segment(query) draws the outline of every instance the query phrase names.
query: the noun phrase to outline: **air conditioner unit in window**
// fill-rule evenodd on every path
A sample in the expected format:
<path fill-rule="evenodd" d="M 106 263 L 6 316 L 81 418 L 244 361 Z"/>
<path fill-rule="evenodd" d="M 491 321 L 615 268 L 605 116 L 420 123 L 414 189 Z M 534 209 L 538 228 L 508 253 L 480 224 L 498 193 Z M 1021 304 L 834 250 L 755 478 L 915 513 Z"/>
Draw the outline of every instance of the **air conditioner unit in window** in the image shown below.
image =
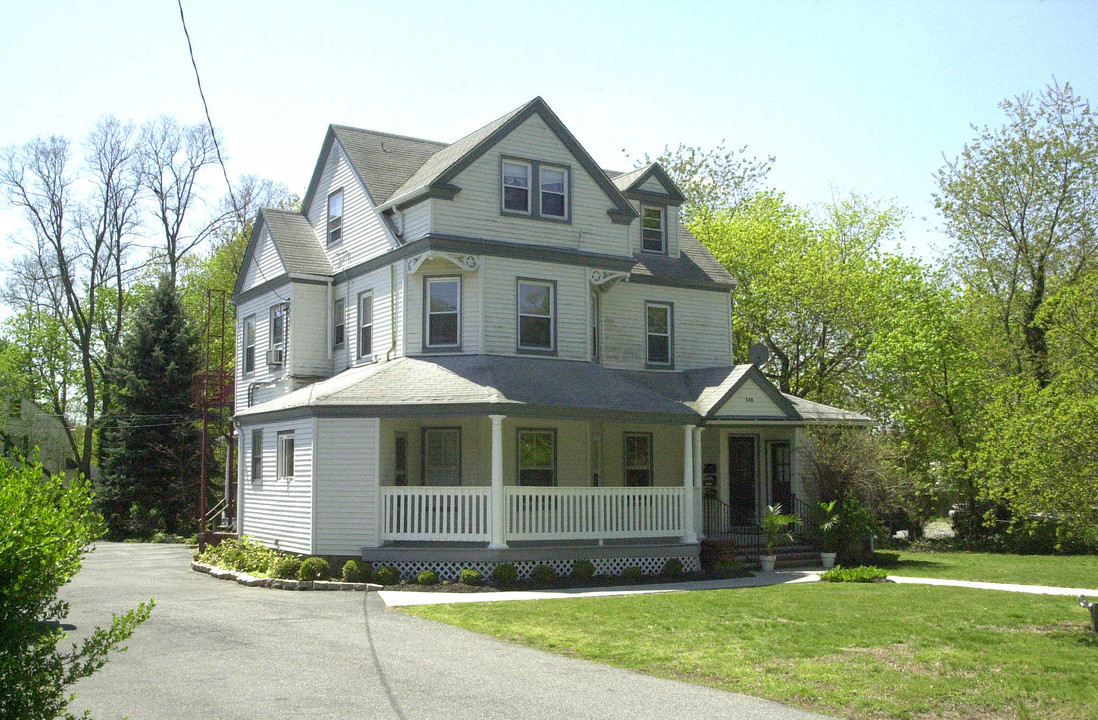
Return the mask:
<path fill-rule="evenodd" d="M 267 352 L 267 364 L 270 366 L 281 366 L 284 362 L 284 351 L 282 347 L 269 349 Z"/>

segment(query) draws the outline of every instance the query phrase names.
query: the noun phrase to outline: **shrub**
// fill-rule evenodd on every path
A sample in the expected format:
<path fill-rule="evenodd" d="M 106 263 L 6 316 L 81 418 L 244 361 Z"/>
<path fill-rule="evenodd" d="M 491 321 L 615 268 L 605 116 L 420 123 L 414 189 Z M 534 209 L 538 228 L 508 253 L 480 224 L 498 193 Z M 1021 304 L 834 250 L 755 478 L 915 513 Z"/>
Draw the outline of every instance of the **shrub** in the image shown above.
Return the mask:
<path fill-rule="evenodd" d="M 360 564 L 357 560 L 351 559 L 346 562 L 342 569 L 341 575 L 344 582 L 361 583 L 369 582 L 371 578 L 371 566 L 364 564 Z"/>
<path fill-rule="evenodd" d="M 421 585 L 429 586 L 438 584 L 440 580 L 438 573 L 435 570 L 425 569 L 418 574 L 417 579 L 417 583 Z"/>
<path fill-rule="evenodd" d="M 731 558 L 721 558 L 714 563 L 712 568 L 715 573 L 722 577 L 744 577 L 749 574 L 742 562 Z"/>
<path fill-rule="evenodd" d="M 491 578 L 496 584 L 503 585 L 514 585 L 518 580 L 518 572 L 514 564 L 508 563 L 501 563 L 492 571 Z"/>
<path fill-rule="evenodd" d="M 210 546 L 197 558 L 200 562 L 229 570 L 254 574 L 268 574 L 275 563 L 282 555 L 278 552 L 261 544 L 246 535 L 240 538 L 228 538 L 215 545 Z"/>
<path fill-rule="evenodd" d="M 400 572 L 394 567 L 387 565 L 382 565 L 375 570 L 374 575 L 375 581 L 382 585 L 389 586 L 398 584 L 400 579 Z"/>
<path fill-rule="evenodd" d="M 317 557 L 309 557 L 302 561 L 297 578 L 302 581 L 308 581 L 327 580 L 330 576 L 330 570 L 328 562 L 325 559 Z"/>
<path fill-rule="evenodd" d="M 482 573 L 475 569 L 469 568 L 461 569 L 460 578 L 460 583 L 464 585 L 475 586 L 482 585 L 484 579 Z"/>
<path fill-rule="evenodd" d="M 833 569 L 820 574 L 820 579 L 829 582 L 849 582 L 870 583 L 887 578 L 888 572 L 875 566 L 862 566 L 851 568 L 844 568 L 837 566 Z"/>
<path fill-rule="evenodd" d="M 269 571 L 270 576 L 275 578 L 297 580 L 302 563 L 301 558 L 291 555 L 287 555 L 279 558 L 273 563 Z"/>
<path fill-rule="evenodd" d="M 642 579 L 644 575 L 642 568 L 635 566 L 630 566 L 623 570 L 620 575 L 621 579 L 630 582 L 636 582 Z"/>
<path fill-rule="evenodd" d="M 671 577 L 680 577 L 684 572 L 684 567 L 682 561 L 677 558 L 668 558 L 663 567 L 663 573 Z"/>
<path fill-rule="evenodd" d="M 545 585 L 551 585 L 559 581 L 559 573 L 549 565 L 539 564 L 533 568 L 530 574 L 530 579 L 538 584 Z"/>
<path fill-rule="evenodd" d="M 589 580 L 595 575 L 595 566 L 590 560 L 582 559 L 574 562 L 571 573 L 571 577 L 577 580 Z"/>

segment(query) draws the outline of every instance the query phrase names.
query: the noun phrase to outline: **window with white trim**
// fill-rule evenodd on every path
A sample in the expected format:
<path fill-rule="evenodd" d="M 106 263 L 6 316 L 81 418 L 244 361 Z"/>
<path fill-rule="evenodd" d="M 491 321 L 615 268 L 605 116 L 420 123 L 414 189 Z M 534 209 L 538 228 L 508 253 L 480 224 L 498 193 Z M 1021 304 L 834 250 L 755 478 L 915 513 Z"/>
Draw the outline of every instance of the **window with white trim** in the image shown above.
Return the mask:
<path fill-rule="evenodd" d="M 254 315 L 244 319 L 243 324 L 243 374 L 246 376 L 253 374 L 255 370 L 256 332 L 256 320 Z"/>
<path fill-rule="evenodd" d="M 341 348 L 345 342 L 345 334 L 346 330 L 345 325 L 346 321 L 345 314 L 345 299 L 336 299 L 333 304 L 333 348 Z"/>
<path fill-rule="evenodd" d="M 424 428 L 422 437 L 423 459 L 423 484 L 427 486 L 461 486 L 461 428 Z"/>
<path fill-rule="evenodd" d="M 293 431 L 278 432 L 277 441 L 277 476 L 279 480 L 292 480 L 294 476 L 295 466 L 295 440 Z"/>
<path fill-rule="evenodd" d="M 662 303 L 646 303 L 646 334 L 647 364 L 651 366 L 672 366 L 672 330 L 673 314 L 671 305 Z"/>
<path fill-rule="evenodd" d="M 626 432 L 624 436 L 624 453 L 625 485 L 632 487 L 643 487 L 652 485 L 652 433 L 632 433 Z"/>
<path fill-rule="evenodd" d="M 554 320 L 555 300 L 555 284 L 549 281 L 519 280 L 517 285 L 518 299 L 518 350 L 549 352 L 555 350 L 555 324 Z"/>
<path fill-rule="evenodd" d="M 547 165 L 539 165 L 540 200 L 538 212 L 540 216 L 564 219 L 568 217 L 568 194 L 569 180 L 567 168 Z"/>
<path fill-rule="evenodd" d="M 520 486 L 556 486 L 555 466 L 556 454 L 556 432 L 552 429 L 517 429 L 518 458 L 518 478 Z"/>
<path fill-rule="evenodd" d="M 282 303 L 271 308 L 270 313 L 270 344 L 271 348 L 279 348 L 284 346 L 286 337 L 286 322 L 288 314 L 288 303 Z"/>
<path fill-rule="evenodd" d="M 262 479 L 262 467 L 263 435 L 262 430 L 253 430 L 251 434 L 251 480 L 258 480 Z"/>
<path fill-rule="evenodd" d="M 432 277 L 426 279 L 427 320 L 426 325 L 426 347 L 430 349 L 447 348 L 456 348 L 460 346 L 461 277 Z"/>
<path fill-rule="evenodd" d="M 667 254 L 666 242 L 666 217 L 665 208 L 642 206 L 642 227 L 641 249 L 645 252 Z"/>
<path fill-rule="evenodd" d="M 368 291 L 359 295 L 358 306 L 358 358 L 365 358 L 372 355 L 372 349 L 373 301 L 372 292 Z"/>
<path fill-rule="evenodd" d="M 532 167 L 531 163 L 509 160 L 503 160 L 502 165 L 502 176 L 503 210 L 510 212 L 531 213 L 530 193 L 532 173 Z"/>
<path fill-rule="evenodd" d="M 327 244 L 331 245 L 340 241 L 342 237 L 343 195 L 343 190 L 339 189 L 328 196 L 327 209 Z"/>

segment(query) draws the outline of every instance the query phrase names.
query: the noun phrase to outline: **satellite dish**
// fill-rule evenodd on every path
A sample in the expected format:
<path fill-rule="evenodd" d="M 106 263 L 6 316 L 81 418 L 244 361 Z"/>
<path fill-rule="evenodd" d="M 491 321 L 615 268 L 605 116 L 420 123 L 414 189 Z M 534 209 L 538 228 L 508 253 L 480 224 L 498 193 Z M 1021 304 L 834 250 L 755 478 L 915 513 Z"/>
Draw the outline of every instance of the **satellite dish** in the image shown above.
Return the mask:
<path fill-rule="evenodd" d="M 758 343 L 750 347 L 749 352 L 749 362 L 753 365 L 758 366 L 762 366 L 769 360 L 770 354 L 768 347 L 764 344 Z"/>

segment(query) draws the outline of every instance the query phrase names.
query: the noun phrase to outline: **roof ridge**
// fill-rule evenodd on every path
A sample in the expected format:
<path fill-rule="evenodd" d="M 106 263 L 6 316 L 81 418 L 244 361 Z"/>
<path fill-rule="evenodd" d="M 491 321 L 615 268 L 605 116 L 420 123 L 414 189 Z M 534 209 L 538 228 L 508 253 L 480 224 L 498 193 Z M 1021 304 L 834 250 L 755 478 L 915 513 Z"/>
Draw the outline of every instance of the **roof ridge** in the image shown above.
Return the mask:
<path fill-rule="evenodd" d="M 441 146 L 440 148 L 449 146 L 451 143 L 412 136 L 358 127 L 347 125 L 332 123 L 330 127 L 366 133 L 397 139 L 414 141 L 432 144 Z"/>

